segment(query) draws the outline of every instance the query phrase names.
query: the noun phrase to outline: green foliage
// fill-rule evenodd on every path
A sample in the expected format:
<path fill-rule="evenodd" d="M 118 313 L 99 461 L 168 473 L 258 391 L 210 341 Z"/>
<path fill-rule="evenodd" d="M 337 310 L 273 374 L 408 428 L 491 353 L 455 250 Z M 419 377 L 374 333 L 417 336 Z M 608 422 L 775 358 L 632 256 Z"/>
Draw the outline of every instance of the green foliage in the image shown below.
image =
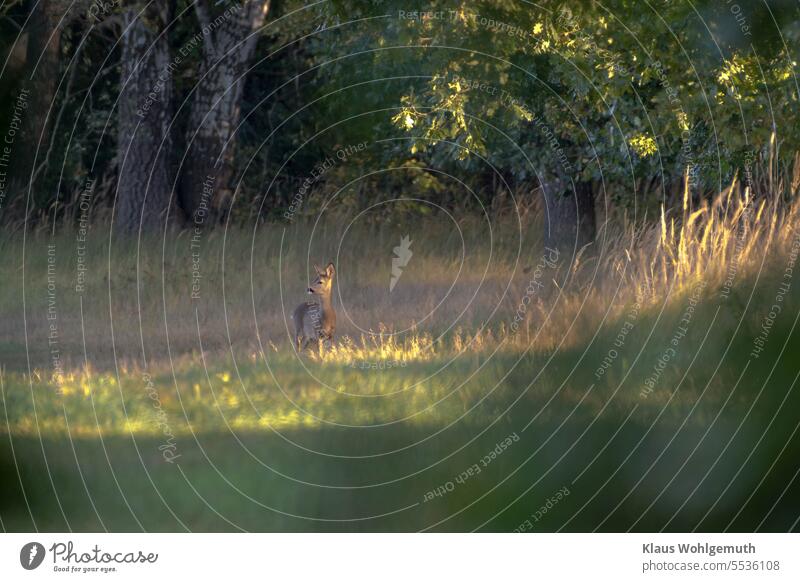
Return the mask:
<path fill-rule="evenodd" d="M 337 0 L 314 4 L 290 0 L 274 4 L 246 82 L 236 149 L 241 182 L 233 208 L 234 219 L 279 219 L 311 168 L 342 147 L 366 142 L 371 145 L 349 163 L 340 165 L 315 186 L 314 194 L 326 195 L 355 179 L 358 185 L 340 194 L 346 211 L 396 196 L 409 187 L 409 173 L 371 174 L 374 169 L 429 166 L 445 172 L 474 176 L 481 197 L 491 199 L 498 176 L 516 185 L 535 184 L 537 178 L 600 182 L 625 201 L 641 181 L 677 182 L 689 167 L 699 191 L 714 192 L 750 163 L 764 163 L 773 147 L 778 165 L 784 169 L 800 147 L 796 74 L 800 28 L 797 6 L 788 0 L 733 5 L 707 0 L 690 4 L 663 0 L 592 2 L 498 0 L 465 3 L 449 0 L 421 9 L 398 0 Z M 51 113 L 51 154 L 33 203 L 39 210 L 50 210 L 55 197 L 68 205 L 88 175 L 113 179 L 115 173 L 116 103 L 119 92 L 117 6 L 97 22 L 78 9 L 64 20 L 62 32 L 63 77 Z M 198 79 L 199 55 L 195 46 L 175 72 L 175 136 L 183 135 L 187 110 L 185 99 Z M 184 46 L 200 29 L 190 1 L 178 0 L 169 36 L 173 52 Z M 13 58 L 2 78 L 0 124 L 7 124 L 11 102 L 25 74 Z M 6 8 L 7 18 L 0 23 L 0 38 L 10 51 L 31 6 L 20 2 Z M 441 175 L 429 171 L 412 182 L 421 197 L 437 197 L 449 187 Z M 112 186 L 95 194 L 110 204 Z M 183 146 L 178 139 L 172 144 L 179 162 Z"/>
<path fill-rule="evenodd" d="M 532 5 L 514 0 L 470 3 L 444 1 L 425 13 L 409 12 L 406 2 L 360 3 L 355 15 L 382 15 L 362 37 L 362 43 L 382 47 L 373 57 L 373 69 L 405 62 L 426 78 L 410 83 L 392 120 L 396 129 L 411 137 L 410 154 L 426 153 L 436 163 L 446 156 L 476 168 L 479 164 L 472 154 L 483 156 L 523 180 L 536 173 L 629 186 L 634 178 L 662 175 L 667 180 L 681 177 L 688 166 L 703 188 L 713 190 L 741 167 L 745 152 L 767 148 L 774 127 L 788 160 L 798 148 L 796 61 L 775 38 L 797 41 L 798 25 L 785 13 L 775 22 L 765 20 L 765 9 L 747 4 L 740 15 L 723 3 L 703 2 L 698 5 L 661 1 L 643 3 L 620 0 L 605 3 L 546 1 Z M 347 50 L 360 45 L 351 38 Z"/>

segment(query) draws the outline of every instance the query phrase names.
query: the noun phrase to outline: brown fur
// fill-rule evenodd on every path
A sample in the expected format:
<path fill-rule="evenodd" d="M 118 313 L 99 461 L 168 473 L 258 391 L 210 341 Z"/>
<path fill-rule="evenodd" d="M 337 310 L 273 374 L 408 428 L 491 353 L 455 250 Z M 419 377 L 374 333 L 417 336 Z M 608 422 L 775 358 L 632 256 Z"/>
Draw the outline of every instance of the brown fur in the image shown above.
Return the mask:
<path fill-rule="evenodd" d="M 315 265 L 317 276 L 307 292 L 317 296 L 319 302 L 304 302 L 296 307 L 293 314 L 295 329 L 295 344 L 298 351 L 305 349 L 312 341 L 321 342 L 326 341 L 333 346 L 336 323 L 336 314 L 333 308 L 331 299 L 332 285 L 335 274 L 334 264 L 329 263 L 325 269 L 321 270 Z"/>

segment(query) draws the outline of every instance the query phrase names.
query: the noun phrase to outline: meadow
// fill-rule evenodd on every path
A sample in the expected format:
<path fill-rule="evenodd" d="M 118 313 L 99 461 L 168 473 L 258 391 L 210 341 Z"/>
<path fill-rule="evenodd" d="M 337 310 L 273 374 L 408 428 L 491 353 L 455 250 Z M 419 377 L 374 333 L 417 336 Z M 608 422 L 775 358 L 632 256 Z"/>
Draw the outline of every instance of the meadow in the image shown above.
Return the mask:
<path fill-rule="evenodd" d="M 791 279 L 800 243 L 799 208 L 776 197 L 754 200 L 734 183 L 712 201 L 646 222 L 618 218 L 601 226 L 596 245 L 567 256 L 544 246 L 539 227 L 506 216 L 373 224 L 295 224 L 171 232 L 154 239 L 119 240 L 97 225 L 84 232 L 67 227 L 7 234 L 1 242 L 0 271 L 7 275 L 0 291 L 2 390 L 0 418 L 0 518 L 4 530 L 215 531 L 627 531 L 784 531 L 797 528 L 799 482 L 797 318 L 800 297 Z M 339 320 L 337 345 L 297 354 L 290 340 L 290 317 L 317 262 L 337 264 L 334 300 Z M 392 249 L 404 235 L 413 239 L 411 258 L 394 290 L 389 289 Z"/>

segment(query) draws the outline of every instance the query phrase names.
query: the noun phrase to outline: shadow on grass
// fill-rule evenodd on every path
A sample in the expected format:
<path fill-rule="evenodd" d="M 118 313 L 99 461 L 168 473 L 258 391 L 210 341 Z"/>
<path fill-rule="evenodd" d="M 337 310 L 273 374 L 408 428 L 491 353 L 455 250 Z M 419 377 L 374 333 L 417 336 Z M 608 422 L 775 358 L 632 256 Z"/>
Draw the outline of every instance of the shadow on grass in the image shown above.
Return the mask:
<path fill-rule="evenodd" d="M 750 456 L 764 425 L 755 415 L 736 432 L 738 422 L 726 419 L 704 436 L 705 427 L 694 425 L 676 434 L 674 423 L 644 424 L 640 422 L 597 421 L 586 433 L 588 422 L 535 424 L 522 433 L 513 415 L 458 451 L 477 431 L 454 430 L 438 437 L 435 446 L 418 446 L 388 455 L 363 458 L 335 458 L 297 448 L 341 450 L 354 457 L 374 451 L 376 437 L 387 451 L 406 445 L 410 437 L 403 428 L 381 430 L 379 435 L 340 429 L 319 429 L 284 433 L 282 437 L 263 433 L 227 434 L 212 433 L 183 437 L 175 443 L 180 455 L 173 464 L 165 461 L 155 438 L 76 439 L 73 446 L 67 439 L 4 438 L 0 451 L 3 475 L 0 512 L 5 530 L 146 531 L 365 531 L 468 530 L 511 531 L 527 522 L 532 531 L 565 531 L 685 530 L 784 531 L 792 527 L 800 511 L 800 483 L 793 479 L 799 466 L 800 438 L 792 435 L 796 414 L 781 413 Z M 22 494 L 10 453 L 12 441 L 26 498 Z"/>

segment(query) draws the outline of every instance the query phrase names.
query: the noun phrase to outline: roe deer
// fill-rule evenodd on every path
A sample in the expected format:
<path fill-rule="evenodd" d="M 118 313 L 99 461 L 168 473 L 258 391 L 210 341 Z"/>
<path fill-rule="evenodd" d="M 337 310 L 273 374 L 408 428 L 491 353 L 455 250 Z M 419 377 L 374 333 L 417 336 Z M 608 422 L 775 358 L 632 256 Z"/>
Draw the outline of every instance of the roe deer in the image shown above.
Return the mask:
<path fill-rule="evenodd" d="M 327 340 L 333 346 L 336 321 L 336 316 L 331 299 L 332 283 L 335 273 L 334 265 L 330 262 L 325 269 L 321 270 L 315 265 L 317 277 L 307 291 L 307 293 L 319 296 L 319 302 L 305 302 L 297 306 L 293 314 L 295 329 L 295 343 L 299 352 L 304 349 L 313 341 L 321 342 Z"/>

